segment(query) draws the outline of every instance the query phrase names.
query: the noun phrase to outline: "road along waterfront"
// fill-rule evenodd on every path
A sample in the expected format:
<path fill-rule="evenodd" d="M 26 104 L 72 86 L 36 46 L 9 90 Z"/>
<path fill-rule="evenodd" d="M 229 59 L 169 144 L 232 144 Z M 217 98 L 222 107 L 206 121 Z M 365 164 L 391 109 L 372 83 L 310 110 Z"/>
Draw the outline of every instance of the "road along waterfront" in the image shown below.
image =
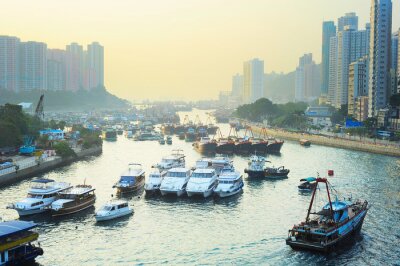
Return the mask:
<path fill-rule="evenodd" d="M 224 200 L 162 197 L 131 197 L 128 202 L 134 205 L 135 215 L 100 225 L 95 223 L 93 208 L 65 218 L 33 217 L 26 218 L 39 223 L 40 241 L 45 253 L 37 261 L 43 265 L 102 265 L 162 264 L 250 264 L 265 265 L 316 264 L 320 263 L 361 265 L 366 264 L 395 265 L 399 260 L 398 246 L 394 245 L 400 237 L 397 227 L 400 219 L 400 180 L 399 175 L 400 161 L 392 157 L 315 145 L 307 149 L 289 140 L 283 146 L 281 156 L 267 156 L 274 166 L 284 165 L 291 170 L 288 179 L 274 181 L 245 179 L 244 192 L 236 197 Z M 295 252 L 285 245 L 288 229 L 305 217 L 311 194 L 299 193 L 297 187 L 300 178 L 315 176 L 317 171 L 324 177 L 328 169 L 335 169 L 335 176 L 328 179 L 342 195 L 347 195 L 368 200 L 372 205 L 361 232 L 352 245 L 327 256 L 306 252 Z M 116 142 L 103 142 L 103 154 L 59 168 L 39 176 L 79 184 L 85 182 L 94 186 L 97 194 L 96 209 L 107 202 L 115 191 L 112 187 L 130 162 L 142 163 L 148 175 L 152 165 L 176 148 L 184 149 L 187 165 L 191 167 L 200 156 L 190 144 L 173 137 L 173 145 L 161 145 L 157 142 L 136 142 L 120 136 Z M 24 198 L 31 183 L 28 179 L 0 189 L 1 217 L 7 221 L 18 217 L 14 210 L 4 210 L 7 204 Z M 242 172 L 247 165 L 247 157 L 232 156 L 236 169 Z M 222 125 L 223 133 L 227 135 L 228 125 Z"/>

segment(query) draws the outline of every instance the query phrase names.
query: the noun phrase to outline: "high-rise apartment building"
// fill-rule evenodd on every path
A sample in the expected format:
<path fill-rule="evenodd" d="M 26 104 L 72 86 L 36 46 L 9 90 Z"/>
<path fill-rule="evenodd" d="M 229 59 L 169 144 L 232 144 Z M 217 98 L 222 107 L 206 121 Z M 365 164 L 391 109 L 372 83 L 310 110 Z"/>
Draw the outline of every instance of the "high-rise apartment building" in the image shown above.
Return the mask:
<path fill-rule="evenodd" d="M 241 98 L 242 97 L 243 87 L 243 75 L 239 74 L 237 74 L 232 77 L 232 82 L 231 95 L 235 97 Z"/>
<path fill-rule="evenodd" d="M 328 102 L 333 106 L 336 102 L 336 98 L 337 78 L 337 71 L 338 51 L 337 53 L 338 45 L 338 38 L 336 35 L 335 37 L 331 37 L 330 42 L 329 66 L 329 70 L 328 95 Z"/>
<path fill-rule="evenodd" d="M 369 117 L 376 116 L 378 113 L 379 109 L 384 108 L 387 104 L 391 88 L 390 84 L 391 52 L 392 5 L 392 0 L 371 0 L 371 6 L 370 19 L 371 25 L 370 48 L 369 79 Z"/>
<path fill-rule="evenodd" d="M 248 61 L 244 62 L 243 69 L 243 98 L 244 102 L 250 103 L 255 101 L 263 97 L 264 97 L 264 61 L 257 59 L 253 59 Z"/>
<path fill-rule="evenodd" d="M 322 65 L 321 88 L 321 92 L 322 94 L 326 94 L 328 93 L 329 83 L 329 67 L 330 45 L 330 38 L 336 36 L 336 27 L 333 21 L 326 21 L 324 22 L 323 23 L 322 44 Z"/>
<path fill-rule="evenodd" d="M 5 89 L 9 90 L 18 91 L 19 89 L 19 70 L 20 72 L 19 65 L 20 59 L 19 54 L 20 56 L 20 39 L 16 37 L 8 36 L 0 36 L 0 89 Z"/>
<path fill-rule="evenodd" d="M 72 43 L 66 46 L 66 89 L 68 90 L 75 91 L 83 88 L 84 66 L 84 54 L 83 47 L 76 43 Z"/>
<path fill-rule="evenodd" d="M 364 56 L 355 62 L 351 63 L 349 67 L 348 95 L 348 115 L 355 115 L 356 103 L 357 98 L 363 96 L 368 96 L 368 69 L 369 67 L 368 56 Z"/>
<path fill-rule="evenodd" d="M 48 90 L 65 90 L 66 86 L 66 51 L 59 49 L 47 49 L 47 86 Z"/>
<path fill-rule="evenodd" d="M 304 54 L 299 60 L 299 64 L 296 69 L 295 84 L 295 101 L 310 101 L 315 99 L 320 96 L 321 76 L 321 72 L 319 67 L 315 63 L 312 59 L 312 53 L 308 54 Z"/>
<path fill-rule="evenodd" d="M 36 42 L 31 41 L 27 42 L 20 42 L 20 73 L 19 75 L 20 79 L 20 90 L 26 90 L 47 89 L 47 44 L 40 42 Z"/>
<path fill-rule="evenodd" d="M 97 42 L 93 42 L 92 44 L 88 45 L 87 49 L 85 66 L 85 70 L 86 88 L 88 89 L 95 88 L 100 86 L 104 86 L 104 48 Z"/>
<path fill-rule="evenodd" d="M 338 32 L 343 31 L 346 27 L 350 26 L 353 30 L 358 30 L 358 16 L 353 12 L 349 13 L 346 13 L 345 16 L 340 17 L 338 20 Z"/>

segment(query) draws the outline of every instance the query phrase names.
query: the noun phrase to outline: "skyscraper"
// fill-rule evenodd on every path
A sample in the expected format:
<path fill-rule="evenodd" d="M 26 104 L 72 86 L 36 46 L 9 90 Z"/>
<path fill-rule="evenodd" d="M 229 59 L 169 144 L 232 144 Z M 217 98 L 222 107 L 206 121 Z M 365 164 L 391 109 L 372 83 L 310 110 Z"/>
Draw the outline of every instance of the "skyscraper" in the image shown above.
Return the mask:
<path fill-rule="evenodd" d="M 328 96 L 328 100 L 332 106 L 333 105 L 334 105 L 336 101 L 337 76 L 337 69 L 338 51 L 337 53 L 338 46 L 337 48 L 338 42 L 338 38 L 336 35 L 335 37 L 331 37 L 330 42 L 329 66 L 329 71 Z"/>
<path fill-rule="evenodd" d="M 264 97 L 264 61 L 260 60 L 256 58 L 248 61 L 244 62 L 243 69 L 243 100 L 248 103 L 253 102 L 263 97 Z"/>
<path fill-rule="evenodd" d="M 16 37 L 6 36 L 0 36 L 0 89 L 6 89 L 15 91 L 19 91 L 19 71 L 20 71 L 19 67 L 20 43 L 20 39 Z"/>
<path fill-rule="evenodd" d="M 308 54 L 304 54 L 299 60 L 299 64 L 296 69 L 295 86 L 295 100 L 299 102 L 300 101 L 309 101 L 314 99 L 320 96 L 320 85 L 321 87 L 320 78 L 320 69 L 315 63 L 312 59 L 312 53 Z"/>
<path fill-rule="evenodd" d="M 65 90 L 66 86 L 66 53 L 64 50 L 56 49 L 48 49 L 47 52 L 47 88 L 50 90 Z"/>
<path fill-rule="evenodd" d="M 333 21 L 327 21 L 323 22 L 322 44 L 322 68 L 321 89 L 321 93 L 326 94 L 328 93 L 329 83 L 329 66 L 330 44 L 330 38 L 335 36 L 336 34 L 336 27 Z"/>
<path fill-rule="evenodd" d="M 354 30 L 358 30 L 358 16 L 353 12 L 349 13 L 346 13 L 345 16 L 340 17 L 338 20 L 338 31 L 343 31 L 347 25 Z"/>
<path fill-rule="evenodd" d="M 241 75 L 237 73 L 237 74 L 232 77 L 232 87 L 231 92 L 232 96 L 237 97 L 242 97 L 243 85 L 243 75 Z"/>
<path fill-rule="evenodd" d="M 20 86 L 21 90 L 47 89 L 47 44 L 39 42 L 28 41 L 30 42 L 20 42 Z"/>
<path fill-rule="evenodd" d="M 349 67 L 349 73 L 348 96 L 348 115 L 355 115 L 356 112 L 357 100 L 358 97 L 364 96 L 364 97 L 368 95 L 368 69 L 369 65 L 368 60 L 368 56 L 364 56 L 355 62 L 351 63 Z"/>
<path fill-rule="evenodd" d="M 370 44 L 369 81 L 369 117 L 376 116 L 379 110 L 387 105 L 390 87 L 389 80 L 390 82 L 391 52 L 391 39 L 392 17 L 392 0 L 371 0 L 371 5 L 370 22 L 371 27 Z"/>
<path fill-rule="evenodd" d="M 85 70 L 85 77 L 87 80 L 86 88 L 88 89 L 95 88 L 99 86 L 104 86 L 104 48 L 97 42 L 93 42 L 92 44 L 88 45 L 87 50 L 86 65 Z"/>
<path fill-rule="evenodd" d="M 75 91 L 83 88 L 83 84 L 84 62 L 84 54 L 82 46 L 76 43 L 72 43 L 66 46 L 66 89 L 68 90 Z"/>

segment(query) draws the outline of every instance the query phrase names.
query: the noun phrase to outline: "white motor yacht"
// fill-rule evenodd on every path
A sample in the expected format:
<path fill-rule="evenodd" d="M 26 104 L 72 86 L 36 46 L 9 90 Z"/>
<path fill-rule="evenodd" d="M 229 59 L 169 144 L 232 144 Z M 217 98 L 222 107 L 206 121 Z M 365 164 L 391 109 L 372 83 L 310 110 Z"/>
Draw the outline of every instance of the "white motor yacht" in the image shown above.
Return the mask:
<path fill-rule="evenodd" d="M 190 178 L 186 188 L 187 195 L 190 197 L 196 195 L 201 195 L 206 198 L 207 197 L 211 196 L 214 190 L 217 185 L 217 174 L 215 170 L 211 168 L 199 168 L 195 170 L 194 170 Z"/>
<path fill-rule="evenodd" d="M 150 173 L 145 183 L 145 190 L 146 194 L 153 194 L 157 192 L 159 192 L 160 187 L 163 180 L 167 173 L 167 171 L 161 171 L 157 170 L 155 171 Z"/>
<path fill-rule="evenodd" d="M 31 181 L 34 183 L 29 190 L 26 198 L 14 204 L 11 204 L 8 208 L 16 210 L 20 216 L 31 215 L 44 212 L 48 209 L 46 207 L 51 205 L 54 201 L 58 199 L 58 193 L 63 191 L 72 187 L 71 184 L 64 182 L 56 182 L 50 179 L 38 179 Z"/>
<path fill-rule="evenodd" d="M 133 209 L 129 206 L 127 201 L 121 200 L 112 200 L 101 207 L 96 213 L 95 218 L 97 222 L 110 220 L 121 217 L 125 216 L 130 215 L 133 213 Z"/>
<path fill-rule="evenodd" d="M 218 184 L 214 191 L 215 195 L 219 196 L 221 198 L 227 197 L 240 193 L 242 190 L 244 185 L 241 173 L 237 171 L 228 170 L 226 171 L 222 171 L 219 176 L 218 179 Z"/>
<path fill-rule="evenodd" d="M 173 150 L 172 154 L 170 156 L 164 157 L 162 159 L 160 163 L 153 165 L 153 168 L 157 168 L 161 171 L 166 170 L 168 170 L 172 168 L 184 168 L 185 166 L 185 155 L 181 152 L 184 152 L 181 150 Z"/>
<path fill-rule="evenodd" d="M 190 169 L 184 168 L 173 168 L 169 170 L 168 170 L 167 174 L 164 178 L 161 183 L 160 190 L 162 195 L 173 194 L 177 195 L 178 197 L 182 195 L 186 192 L 186 187 L 190 177 L 191 173 Z"/>

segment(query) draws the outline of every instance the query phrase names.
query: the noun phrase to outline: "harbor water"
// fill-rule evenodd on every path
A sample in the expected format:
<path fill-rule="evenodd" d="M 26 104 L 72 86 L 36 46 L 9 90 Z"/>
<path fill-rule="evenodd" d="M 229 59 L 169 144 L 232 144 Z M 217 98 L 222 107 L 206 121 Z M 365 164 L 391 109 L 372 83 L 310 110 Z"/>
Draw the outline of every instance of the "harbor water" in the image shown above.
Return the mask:
<path fill-rule="evenodd" d="M 267 159 L 275 166 L 283 165 L 291 170 L 287 179 L 273 181 L 248 179 L 243 171 L 247 164 L 247 157 L 232 156 L 236 169 L 243 173 L 245 185 L 243 193 L 232 198 L 222 199 L 179 198 L 155 196 L 145 198 L 144 193 L 131 197 L 129 201 L 135 212 L 133 216 L 97 225 L 94 218 L 94 208 L 63 218 L 52 218 L 48 216 L 40 216 L 25 218 L 39 223 L 40 242 L 45 254 L 37 259 L 39 265 L 74 265 L 195 264 L 311 265 L 315 264 L 334 265 L 395 265 L 400 263 L 399 243 L 400 233 L 398 229 L 400 218 L 400 162 L 397 158 L 314 145 L 307 149 L 295 142 L 285 142 L 279 156 L 270 155 Z M 288 231 L 293 225 L 305 219 L 306 213 L 311 195 L 298 192 L 299 179 L 318 174 L 324 177 L 329 169 L 333 169 L 336 174 L 328 179 L 340 194 L 368 200 L 371 206 L 360 234 L 352 244 L 327 255 L 293 250 L 284 244 Z M 152 170 L 151 165 L 160 161 L 162 157 L 170 154 L 173 149 L 182 149 L 185 153 L 187 166 L 192 166 L 201 156 L 192 148 L 192 144 L 181 140 L 174 136 L 172 145 L 161 145 L 157 142 L 139 142 L 119 136 L 117 142 L 104 142 L 102 154 L 41 175 L 47 178 L 79 184 L 90 184 L 96 188 L 96 209 L 108 201 L 115 192 L 112 187 L 130 162 L 142 163 L 147 175 Z M 1 216 L 5 221 L 18 218 L 16 211 L 4 209 L 7 205 L 25 197 L 30 185 L 30 179 L 0 189 Z M 222 125 L 223 133 L 228 135 L 228 125 Z M 190 119 L 195 120 L 196 113 L 189 112 Z M 205 123 L 204 112 L 197 110 Z"/>

